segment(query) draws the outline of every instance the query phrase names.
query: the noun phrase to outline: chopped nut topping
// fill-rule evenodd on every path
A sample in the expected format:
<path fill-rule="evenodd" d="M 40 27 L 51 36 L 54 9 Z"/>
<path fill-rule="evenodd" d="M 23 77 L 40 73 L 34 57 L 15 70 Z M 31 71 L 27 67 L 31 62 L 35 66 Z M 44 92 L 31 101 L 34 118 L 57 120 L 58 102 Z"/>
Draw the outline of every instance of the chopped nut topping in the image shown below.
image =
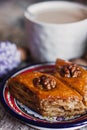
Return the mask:
<path fill-rule="evenodd" d="M 61 75 L 64 77 L 69 77 L 67 78 L 74 77 L 72 78 L 76 77 L 79 77 L 81 73 L 80 68 L 75 64 L 72 64 L 68 65 L 64 65 L 61 69 Z"/>
<path fill-rule="evenodd" d="M 34 78 L 33 83 L 35 86 L 41 88 L 41 89 L 50 90 L 56 87 L 56 82 L 53 78 L 52 80 L 51 78 L 44 75 L 43 75 L 38 78 Z"/>
<path fill-rule="evenodd" d="M 35 78 L 34 77 L 33 82 L 35 85 L 36 86 L 40 85 L 40 79 L 39 78 Z"/>

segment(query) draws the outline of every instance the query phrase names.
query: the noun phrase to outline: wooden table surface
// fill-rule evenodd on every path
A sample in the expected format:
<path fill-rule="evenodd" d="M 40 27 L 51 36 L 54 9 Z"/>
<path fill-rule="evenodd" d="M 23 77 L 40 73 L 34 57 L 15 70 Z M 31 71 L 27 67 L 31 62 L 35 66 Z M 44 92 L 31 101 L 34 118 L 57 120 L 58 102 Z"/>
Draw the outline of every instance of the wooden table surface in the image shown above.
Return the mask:
<path fill-rule="evenodd" d="M 6 111 L 6 108 L 5 110 L 1 103 L 0 102 L 0 130 L 37 130 L 35 129 L 30 127 L 24 124 L 15 118 Z"/>

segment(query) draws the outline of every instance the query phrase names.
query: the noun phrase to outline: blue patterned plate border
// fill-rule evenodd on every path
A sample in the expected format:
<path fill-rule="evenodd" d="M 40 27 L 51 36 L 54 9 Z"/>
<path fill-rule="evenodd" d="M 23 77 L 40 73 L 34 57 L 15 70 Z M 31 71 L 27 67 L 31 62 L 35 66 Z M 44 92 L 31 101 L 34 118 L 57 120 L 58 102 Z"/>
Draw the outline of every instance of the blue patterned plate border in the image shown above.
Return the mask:
<path fill-rule="evenodd" d="M 73 119 L 73 118 L 69 120 L 63 121 L 59 121 L 55 119 L 50 119 L 44 118 L 40 115 L 31 110 L 22 104 L 20 103 L 13 97 L 12 96 L 8 90 L 7 82 L 9 78 L 16 75 L 21 73 L 25 73 L 33 71 L 39 71 L 43 72 L 52 73 L 54 69 L 54 63 L 45 63 L 41 64 L 28 66 L 20 70 L 18 70 L 14 73 L 9 75 L 7 78 L 0 87 L 1 87 L 1 90 L 0 95 L 2 103 L 6 110 L 14 117 L 35 128 L 37 128 L 43 130 L 50 130 L 48 129 L 57 130 L 65 130 L 63 129 L 71 130 L 80 128 L 86 125 L 87 125 L 87 114 L 77 117 Z"/>

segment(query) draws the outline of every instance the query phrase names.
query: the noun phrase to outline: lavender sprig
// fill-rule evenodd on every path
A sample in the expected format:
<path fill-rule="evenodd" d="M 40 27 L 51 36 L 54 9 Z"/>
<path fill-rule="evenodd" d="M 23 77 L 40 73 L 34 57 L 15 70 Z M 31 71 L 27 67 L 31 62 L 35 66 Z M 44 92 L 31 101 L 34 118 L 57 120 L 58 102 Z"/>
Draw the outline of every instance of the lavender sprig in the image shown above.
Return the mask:
<path fill-rule="evenodd" d="M 21 53 L 17 50 L 17 46 L 16 45 L 9 42 L 0 42 L 0 77 L 1 77 L 5 74 L 6 74 L 11 70 L 17 67 L 21 61 Z"/>

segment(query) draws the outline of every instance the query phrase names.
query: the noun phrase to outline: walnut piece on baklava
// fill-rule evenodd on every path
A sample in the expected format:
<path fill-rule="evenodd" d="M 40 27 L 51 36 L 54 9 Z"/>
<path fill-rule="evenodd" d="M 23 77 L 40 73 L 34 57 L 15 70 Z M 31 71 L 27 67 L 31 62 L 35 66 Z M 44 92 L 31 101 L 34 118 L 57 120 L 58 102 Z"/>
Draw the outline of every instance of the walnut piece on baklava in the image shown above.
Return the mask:
<path fill-rule="evenodd" d="M 16 76 L 9 79 L 8 82 L 8 88 L 11 94 L 18 100 L 22 103 L 43 116 L 50 117 L 61 117 L 61 116 L 65 117 L 74 116 L 76 115 L 85 113 L 85 107 L 82 101 L 82 96 L 77 92 L 73 89 L 63 84 L 63 83 L 53 76 L 49 74 L 38 72 L 27 72 L 29 73 L 20 74 Z"/>
<path fill-rule="evenodd" d="M 86 70 L 80 66 L 74 63 L 60 59 L 58 59 L 57 58 L 55 67 L 56 69 L 55 74 L 54 74 L 56 78 L 60 79 L 61 81 L 70 87 L 74 89 L 79 93 L 82 95 L 83 99 L 83 101 L 87 108 L 87 70 Z"/>

